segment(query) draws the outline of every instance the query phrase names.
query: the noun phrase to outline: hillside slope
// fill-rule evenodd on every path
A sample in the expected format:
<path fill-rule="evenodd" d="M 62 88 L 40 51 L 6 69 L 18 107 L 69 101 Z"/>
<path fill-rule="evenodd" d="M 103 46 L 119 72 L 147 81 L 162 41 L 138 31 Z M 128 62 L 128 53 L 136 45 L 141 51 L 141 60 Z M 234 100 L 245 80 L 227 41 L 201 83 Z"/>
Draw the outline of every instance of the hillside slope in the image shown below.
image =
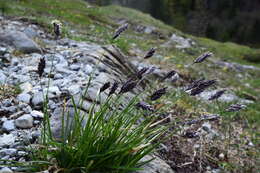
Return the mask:
<path fill-rule="evenodd" d="M 257 162 L 259 142 L 260 112 L 259 102 L 260 98 L 260 73 L 259 54 L 260 50 L 251 48 L 233 43 L 223 43 L 205 38 L 195 37 L 184 33 L 155 19 L 148 15 L 135 10 L 116 6 L 99 7 L 93 6 L 81 0 L 37 0 L 31 1 L 27 0 L 13 1 L 4 1 L 0 0 L 0 6 L 4 15 L 11 20 L 15 20 L 31 24 L 36 24 L 43 28 L 44 32 L 52 34 L 52 29 L 51 20 L 58 19 L 63 23 L 63 38 L 67 37 L 77 41 L 84 41 L 101 45 L 113 44 L 119 47 L 124 53 L 128 55 L 130 61 L 134 64 L 138 64 L 138 68 L 155 65 L 163 71 L 174 70 L 178 72 L 179 76 L 177 81 L 168 81 L 169 87 L 176 88 L 175 92 L 170 94 L 164 100 L 164 104 L 172 104 L 172 112 L 174 119 L 184 121 L 195 119 L 206 113 L 221 114 L 222 120 L 209 125 L 201 123 L 197 126 L 189 126 L 179 129 L 175 136 L 164 144 L 169 150 L 168 154 L 162 148 L 161 155 L 170 165 L 175 170 L 179 172 L 195 170 L 199 170 L 199 164 L 200 162 L 232 172 L 252 172 L 257 170 Z M 217 87 L 207 91 L 198 97 L 190 97 L 181 90 L 193 81 L 201 78 L 210 79 L 217 79 L 218 82 Z M 203 128 L 212 128 L 212 133 L 215 129 L 221 137 L 214 140 L 200 140 L 183 137 L 189 132 L 199 131 Z M 247 104 L 247 108 L 240 113 L 230 114 L 223 112 L 227 107 L 234 103 L 240 103 Z M 218 102 L 207 101 L 207 98 L 218 89 L 227 89 L 227 94 Z M 130 23 L 130 28 L 115 41 L 111 39 L 115 29 L 125 23 Z M 201 64 L 195 64 L 191 65 L 195 58 L 207 51 L 211 51 L 214 55 Z M 146 61 L 142 58 L 146 51 L 153 47 L 157 47 L 155 56 Z M 204 146 L 203 153 L 199 153 L 196 157 L 191 154 L 198 142 L 203 142 Z M 48 47 L 45 42 L 36 39 L 35 41 L 44 48 Z M 231 129 L 229 134 L 229 140 L 223 137 L 227 131 L 227 127 Z M 218 158 L 221 153 L 225 155 L 224 159 Z M 21 52 L 13 52 L 13 54 L 19 56 Z M 194 163 L 184 166 L 193 159 Z M 175 165 L 185 165 L 180 167 Z"/>

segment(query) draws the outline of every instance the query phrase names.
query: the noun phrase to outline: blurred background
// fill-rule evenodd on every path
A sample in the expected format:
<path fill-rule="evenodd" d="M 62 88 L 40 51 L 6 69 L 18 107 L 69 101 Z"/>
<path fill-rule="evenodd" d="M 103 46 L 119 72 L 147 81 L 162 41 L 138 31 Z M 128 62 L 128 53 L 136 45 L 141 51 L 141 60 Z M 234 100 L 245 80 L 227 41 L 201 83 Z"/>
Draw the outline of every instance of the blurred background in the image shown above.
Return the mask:
<path fill-rule="evenodd" d="M 260 47 L 260 0 L 88 0 L 86 1 L 100 5 L 109 5 L 114 4 L 134 8 L 149 14 L 154 17 L 163 21 L 185 32 L 198 36 L 208 37 L 220 41 L 230 41 L 248 45 L 252 47 Z"/>

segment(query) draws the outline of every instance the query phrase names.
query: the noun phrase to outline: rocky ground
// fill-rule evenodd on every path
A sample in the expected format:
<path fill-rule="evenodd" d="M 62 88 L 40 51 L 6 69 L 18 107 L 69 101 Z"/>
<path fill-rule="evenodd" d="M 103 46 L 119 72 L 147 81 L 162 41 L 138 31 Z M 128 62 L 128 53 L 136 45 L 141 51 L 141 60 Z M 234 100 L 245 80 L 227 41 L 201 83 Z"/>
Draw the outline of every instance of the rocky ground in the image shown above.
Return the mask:
<path fill-rule="evenodd" d="M 116 80 L 122 82 L 126 80 L 130 75 L 136 72 L 143 67 L 155 68 L 151 74 L 151 78 L 155 79 L 163 77 L 168 71 L 159 65 L 155 65 L 147 61 L 142 60 L 124 55 L 119 49 L 114 46 L 109 45 L 103 46 L 94 43 L 77 41 L 66 38 L 54 40 L 52 34 L 46 32 L 40 26 L 27 22 L 0 17 L 0 82 L 1 86 L 0 93 L 0 159 L 5 160 L 24 161 L 28 159 L 27 149 L 30 144 L 34 144 L 40 136 L 40 128 L 43 117 L 42 107 L 44 100 L 43 95 L 48 93 L 49 103 L 53 133 L 58 136 L 59 134 L 61 106 L 64 101 L 68 101 L 72 96 L 79 97 L 86 86 L 91 73 L 93 76 L 92 82 L 87 96 L 81 109 L 84 111 L 88 110 L 91 103 L 95 98 L 96 94 L 101 86 L 108 81 L 112 82 Z M 228 159 L 223 150 L 216 150 L 215 158 L 207 157 L 201 153 L 208 151 L 207 145 L 211 143 L 215 146 L 219 144 L 223 138 L 223 133 L 218 130 L 217 126 L 220 120 L 219 115 L 213 116 L 208 112 L 196 118 L 184 116 L 183 120 L 193 120 L 191 124 L 187 121 L 170 140 L 160 146 L 155 157 L 156 159 L 146 166 L 142 173 L 154 173 L 158 172 L 163 173 L 200 171 L 216 173 L 222 171 L 218 164 L 222 160 Z M 191 48 L 196 43 L 189 39 L 174 34 L 162 45 L 167 48 L 173 44 L 179 49 Z M 255 102 L 254 97 L 248 98 L 241 98 L 231 91 L 227 91 L 220 99 L 219 102 L 235 102 L 243 104 L 250 104 Z M 226 66 L 231 69 L 235 70 L 251 70 L 260 71 L 257 67 L 221 61 L 217 61 L 213 63 L 222 67 Z M 169 87 L 173 88 L 177 91 L 183 89 L 183 82 L 187 82 L 185 75 L 176 73 L 169 81 Z M 38 64 L 41 58 L 45 58 L 46 62 L 46 67 L 41 79 L 37 73 Z M 205 101 L 216 92 L 216 89 L 201 93 L 196 99 Z M 19 169 L 16 167 L 5 167 L 0 169 L 0 173 L 10 173 Z M 246 138 L 246 142 L 244 146 L 249 150 L 255 146 L 249 138 Z M 157 33 L 151 28 L 144 28 L 142 32 Z M 145 54 L 140 50 L 136 49 L 132 54 Z M 172 119 L 176 119 L 176 111 L 170 114 Z M 172 81 L 179 81 L 178 87 L 172 85 Z M 108 93 L 105 93 L 101 96 L 105 98 Z M 209 117 L 203 118 L 203 115 L 210 115 Z M 175 109 L 184 109 L 179 107 L 175 107 Z M 127 96 L 131 97 L 133 93 L 131 93 Z M 179 148 L 184 145 L 186 148 Z M 219 138 L 216 142 L 214 138 Z"/>

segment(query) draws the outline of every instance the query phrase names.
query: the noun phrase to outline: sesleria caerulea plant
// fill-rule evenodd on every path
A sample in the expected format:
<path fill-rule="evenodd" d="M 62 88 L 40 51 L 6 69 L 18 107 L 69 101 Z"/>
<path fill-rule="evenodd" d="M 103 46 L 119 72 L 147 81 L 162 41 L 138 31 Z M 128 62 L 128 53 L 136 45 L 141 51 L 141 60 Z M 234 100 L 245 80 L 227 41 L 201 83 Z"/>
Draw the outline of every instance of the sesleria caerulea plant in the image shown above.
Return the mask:
<path fill-rule="evenodd" d="M 73 125 L 70 124 L 69 119 L 66 114 L 66 108 L 63 113 L 62 124 L 62 136 L 59 140 L 52 138 L 51 131 L 47 128 L 43 132 L 45 137 L 42 142 L 43 148 L 41 149 L 35 154 L 38 159 L 44 160 L 46 164 L 40 163 L 40 169 L 44 170 L 51 166 L 62 172 L 76 173 L 85 172 L 105 172 L 127 172 L 137 170 L 146 162 L 142 162 L 141 159 L 148 154 L 150 154 L 158 144 L 158 138 L 162 136 L 166 129 L 166 126 L 152 126 L 155 122 L 151 110 L 154 110 L 150 104 L 149 109 L 138 109 L 141 107 L 147 107 L 149 106 L 142 104 L 145 102 L 140 101 L 140 95 L 136 95 L 127 104 L 123 98 L 125 93 L 133 89 L 133 85 L 129 84 L 129 80 L 123 84 L 119 93 L 115 95 L 110 94 L 103 103 L 97 99 L 92 105 L 89 111 L 82 115 L 82 111 L 78 107 L 76 101 L 72 98 L 74 112 Z M 108 89 L 108 84 L 106 83 L 99 91 L 103 91 L 104 88 Z M 144 113 L 150 113 L 149 117 L 144 118 Z M 97 92 L 97 98 L 104 93 Z M 113 87 L 111 87 L 110 92 L 111 93 L 115 92 Z M 96 109 L 98 101 L 100 104 L 98 109 Z M 70 131 L 67 130 L 69 125 Z"/>

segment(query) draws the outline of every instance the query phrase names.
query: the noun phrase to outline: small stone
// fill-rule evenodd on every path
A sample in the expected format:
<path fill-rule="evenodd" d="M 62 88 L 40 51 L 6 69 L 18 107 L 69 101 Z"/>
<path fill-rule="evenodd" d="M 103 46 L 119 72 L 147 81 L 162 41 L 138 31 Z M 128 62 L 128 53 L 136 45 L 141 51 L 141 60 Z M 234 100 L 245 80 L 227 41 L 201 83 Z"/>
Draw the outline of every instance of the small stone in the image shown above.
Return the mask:
<path fill-rule="evenodd" d="M 32 104 L 35 106 L 37 106 L 41 105 L 44 101 L 44 97 L 42 92 L 38 92 L 34 93 L 32 100 Z"/>
<path fill-rule="evenodd" d="M 68 90 L 71 95 L 74 95 L 79 93 L 81 89 L 79 85 L 73 85 L 69 87 Z"/>
<path fill-rule="evenodd" d="M 35 125 L 41 124 L 40 123 L 40 121 L 38 120 L 36 120 L 32 123 Z"/>
<path fill-rule="evenodd" d="M 80 66 L 75 64 L 72 64 L 70 67 L 71 70 L 78 71 L 80 68 Z"/>
<path fill-rule="evenodd" d="M 10 169 L 6 167 L 5 167 L 1 169 L 0 168 L 0 173 L 12 173 L 14 172 Z"/>
<path fill-rule="evenodd" d="M 33 88 L 31 83 L 27 82 L 24 83 L 19 86 L 22 91 L 22 93 L 27 93 L 33 90 L 31 89 Z"/>
<path fill-rule="evenodd" d="M 0 156 L 3 157 L 7 155 L 11 157 L 15 156 L 17 152 L 17 149 L 10 148 L 8 149 L 1 149 L 0 152 Z"/>
<path fill-rule="evenodd" d="M 2 134 L 4 135 L 0 136 L 0 147 L 9 146 L 15 142 L 15 136 L 12 134 Z"/>
<path fill-rule="evenodd" d="M 14 121 L 12 120 L 7 120 L 9 121 L 5 121 L 2 126 L 2 130 L 6 132 L 9 132 L 15 130 L 15 128 Z"/>
<path fill-rule="evenodd" d="M 6 99 L 1 102 L 1 103 L 4 107 L 8 107 L 12 106 L 12 101 L 10 99 Z"/>
<path fill-rule="evenodd" d="M 93 67 L 91 65 L 87 64 L 84 69 L 85 73 L 89 74 L 92 73 L 93 69 Z"/>
<path fill-rule="evenodd" d="M 43 113 L 39 111 L 34 110 L 30 113 L 32 117 L 37 118 L 43 119 L 44 118 L 44 114 Z"/>
<path fill-rule="evenodd" d="M 21 93 L 23 94 L 19 94 L 17 97 L 17 100 L 21 102 L 23 102 L 29 104 L 30 103 L 31 95 L 26 93 Z"/>
<path fill-rule="evenodd" d="M 5 83 L 7 78 L 5 74 L 0 71 L 0 84 L 4 84 Z"/>
<path fill-rule="evenodd" d="M 211 124 L 210 124 L 206 122 L 206 123 L 203 124 L 202 127 L 203 130 L 209 133 L 211 132 Z"/>
<path fill-rule="evenodd" d="M 225 158 L 225 155 L 222 153 L 219 154 L 219 159 L 222 160 Z"/>
<path fill-rule="evenodd" d="M 17 155 L 21 157 L 26 156 L 28 154 L 24 151 L 18 151 Z"/>
<path fill-rule="evenodd" d="M 20 128 L 29 128 L 33 127 L 33 118 L 30 114 L 26 114 L 22 116 L 15 120 L 15 125 Z"/>
<path fill-rule="evenodd" d="M 55 74 L 54 77 L 55 81 L 57 79 L 62 79 L 63 77 L 63 75 L 59 73 Z"/>
<path fill-rule="evenodd" d="M 3 47 L 0 47 L 0 56 L 2 56 L 6 53 L 8 53 L 7 48 Z"/>
<path fill-rule="evenodd" d="M 9 113 L 13 113 L 17 112 L 17 107 L 15 106 L 9 106 L 11 107 L 7 107 L 6 109 Z"/>

